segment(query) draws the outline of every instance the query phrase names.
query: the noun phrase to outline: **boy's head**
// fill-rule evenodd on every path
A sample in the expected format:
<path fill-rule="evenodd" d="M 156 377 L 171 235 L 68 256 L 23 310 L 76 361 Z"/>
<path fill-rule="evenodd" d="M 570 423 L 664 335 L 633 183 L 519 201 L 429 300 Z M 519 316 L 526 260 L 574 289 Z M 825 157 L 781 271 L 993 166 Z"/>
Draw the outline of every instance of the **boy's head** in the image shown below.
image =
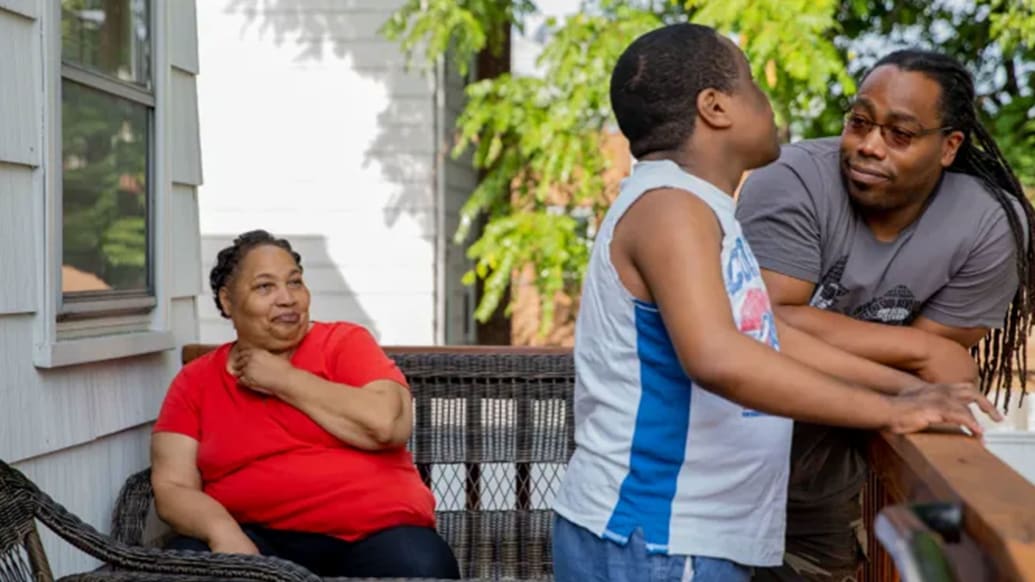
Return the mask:
<path fill-rule="evenodd" d="M 612 106 L 620 128 L 629 141 L 633 157 L 640 158 L 654 152 L 684 150 L 695 133 L 707 147 L 721 147 L 742 157 L 746 167 L 756 167 L 770 162 L 779 155 L 779 144 L 771 107 L 766 97 L 753 81 L 747 60 L 735 44 L 709 27 L 687 23 L 667 26 L 647 33 L 635 40 L 620 57 L 612 74 L 610 90 Z"/>

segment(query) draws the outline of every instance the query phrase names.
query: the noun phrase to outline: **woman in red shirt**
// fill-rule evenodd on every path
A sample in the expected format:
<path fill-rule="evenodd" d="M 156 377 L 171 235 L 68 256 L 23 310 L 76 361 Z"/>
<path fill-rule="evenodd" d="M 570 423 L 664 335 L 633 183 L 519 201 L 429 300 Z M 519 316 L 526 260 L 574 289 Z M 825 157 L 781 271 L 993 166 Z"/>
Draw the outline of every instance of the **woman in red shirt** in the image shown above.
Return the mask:
<path fill-rule="evenodd" d="M 288 242 L 261 230 L 245 233 L 220 252 L 210 280 L 220 314 L 232 320 L 238 339 L 190 363 L 173 380 L 154 428 L 152 440 L 152 482 L 159 515 L 181 535 L 167 547 L 231 553 L 274 555 L 300 564 L 321 576 L 459 578 L 458 566 L 450 548 L 434 529 L 434 497 L 421 480 L 405 446 L 412 430 L 412 408 L 406 379 L 364 328 L 350 324 L 309 322 L 310 294 L 303 281 L 301 261 Z"/>

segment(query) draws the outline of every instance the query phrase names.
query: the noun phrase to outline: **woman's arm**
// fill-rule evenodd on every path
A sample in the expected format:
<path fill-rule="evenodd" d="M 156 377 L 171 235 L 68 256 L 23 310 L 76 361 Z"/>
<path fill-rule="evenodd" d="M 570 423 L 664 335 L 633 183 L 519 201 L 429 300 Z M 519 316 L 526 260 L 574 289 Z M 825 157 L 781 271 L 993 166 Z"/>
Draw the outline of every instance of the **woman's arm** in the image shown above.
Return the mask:
<path fill-rule="evenodd" d="M 406 387 L 392 380 L 375 380 L 359 387 L 328 381 L 306 371 L 293 367 L 287 360 L 262 349 L 241 348 L 232 355 L 232 368 L 241 383 L 255 390 L 269 393 L 302 411 L 320 426 L 340 440 L 354 447 L 373 451 L 395 448 L 405 445 L 412 431 L 412 410 L 410 394 Z"/>
<path fill-rule="evenodd" d="M 222 505 L 202 491 L 200 473 L 197 468 L 196 461 L 199 443 L 195 439 L 178 433 L 159 432 L 152 435 L 151 446 L 152 468 L 151 479 L 158 515 L 180 534 L 196 538 L 206 542 L 213 552 L 245 554 L 260 554 L 256 547 Z"/>

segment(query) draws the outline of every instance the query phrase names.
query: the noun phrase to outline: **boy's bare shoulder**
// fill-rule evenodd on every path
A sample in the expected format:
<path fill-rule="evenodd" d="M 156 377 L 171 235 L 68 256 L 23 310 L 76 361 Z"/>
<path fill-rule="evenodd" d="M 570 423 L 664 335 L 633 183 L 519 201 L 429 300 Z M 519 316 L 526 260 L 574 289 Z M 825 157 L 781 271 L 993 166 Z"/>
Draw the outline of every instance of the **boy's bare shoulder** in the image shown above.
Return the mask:
<path fill-rule="evenodd" d="M 691 228 L 711 225 L 719 233 L 719 222 L 712 209 L 705 201 L 686 189 L 664 187 L 650 190 L 646 192 L 632 204 L 616 227 L 616 237 L 623 228 L 623 222 L 627 230 L 634 230 L 636 234 L 648 235 L 652 237 L 671 235 L 677 237 Z M 627 229 L 631 224 L 641 228 Z M 648 227 L 651 229 L 643 232 L 642 227 Z"/>

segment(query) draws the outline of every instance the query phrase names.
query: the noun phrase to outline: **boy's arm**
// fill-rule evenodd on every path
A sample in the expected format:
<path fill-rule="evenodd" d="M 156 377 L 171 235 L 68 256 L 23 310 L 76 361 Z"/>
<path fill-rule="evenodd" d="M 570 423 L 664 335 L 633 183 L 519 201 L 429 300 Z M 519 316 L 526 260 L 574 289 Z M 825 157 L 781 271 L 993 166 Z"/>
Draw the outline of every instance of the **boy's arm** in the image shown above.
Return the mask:
<path fill-rule="evenodd" d="M 937 382 L 973 382 L 977 376 L 977 368 L 966 348 L 955 341 L 957 330 L 943 326 L 945 333 L 941 334 L 929 326 L 895 326 L 857 320 L 850 317 L 810 306 L 809 302 L 815 287 L 813 283 L 762 268 L 762 274 L 777 316 L 787 324 L 846 351 L 866 359 L 913 373 L 928 381 Z"/>
<path fill-rule="evenodd" d="M 822 424 L 912 432 L 938 422 L 962 425 L 979 435 L 982 429 L 966 406 L 974 401 L 990 415 L 997 416 L 994 406 L 968 385 L 940 386 L 935 389 L 909 392 L 893 398 L 836 380 L 784 356 L 736 330 L 719 263 L 721 234 L 712 210 L 699 198 L 675 189 L 659 189 L 646 194 L 630 208 L 618 225 L 611 246 L 612 258 L 625 254 L 644 282 L 661 315 L 686 374 L 706 388 L 747 407 L 774 414 Z"/>
<path fill-rule="evenodd" d="M 781 352 L 799 362 L 847 382 L 867 387 L 886 394 L 895 395 L 906 389 L 921 387 L 925 384 L 922 380 L 908 373 L 862 358 L 817 338 L 786 323 L 776 315 L 777 326 Z"/>

